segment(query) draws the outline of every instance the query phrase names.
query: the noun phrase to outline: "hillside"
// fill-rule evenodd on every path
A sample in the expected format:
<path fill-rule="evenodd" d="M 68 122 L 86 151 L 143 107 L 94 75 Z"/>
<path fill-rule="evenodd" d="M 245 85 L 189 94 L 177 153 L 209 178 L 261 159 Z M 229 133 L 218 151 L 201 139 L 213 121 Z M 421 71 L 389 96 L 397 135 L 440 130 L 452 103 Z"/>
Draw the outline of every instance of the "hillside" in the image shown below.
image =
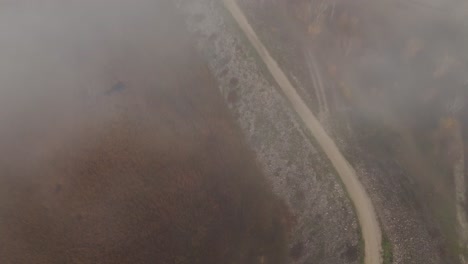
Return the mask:
<path fill-rule="evenodd" d="M 2 71 L 0 99 L 0 255 L 4 264 L 53 263 L 284 263 L 287 251 L 287 235 L 293 221 L 286 206 L 273 192 L 244 137 L 228 110 L 205 63 L 192 46 L 192 41 L 171 1 L 90 1 L 45 1 L 40 4 L 23 1 L 7 4 L 0 12 L 0 38 L 7 40 L 0 50 Z"/>
<path fill-rule="evenodd" d="M 332 1 L 308 0 L 286 1 L 240 1 L 241 5 L 262 40 L 297 87 L 302 97 L 337 141 L 342 142 L 340 147 L 360 175 L 376 206 L 382 226 L 388 237 L 394 263 L 456 263 L 466 252 L 466 195 L 467 191 L 465 163 L 466 113 L 467 92 L 466 77 L 468 62 L 464 51 L 467 41 L 466 22 L 466 5 L 460 1 Z"/>

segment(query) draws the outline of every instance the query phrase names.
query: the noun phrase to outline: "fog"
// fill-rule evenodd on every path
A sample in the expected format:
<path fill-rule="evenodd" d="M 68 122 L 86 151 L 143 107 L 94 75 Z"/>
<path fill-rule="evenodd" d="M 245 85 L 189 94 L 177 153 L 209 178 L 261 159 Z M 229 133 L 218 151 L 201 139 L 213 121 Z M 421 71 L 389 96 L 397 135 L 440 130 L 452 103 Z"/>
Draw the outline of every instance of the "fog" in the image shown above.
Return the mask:
<path fill-rule="evenodd" d="M 60 0 L 26 1 L 0 1 L 0 152 L 0 257 L 2 263 L 228 263 L 246 263 L 259 259 L 281 264 L 286 256 L 286 232 L 290 226 L 287 207 L 272 191 L 228 110 L 204 61 L 194 48 L 181 16 L 170 0 L 106 0 L 64 1 Z"/>
<path fill-rule="evenodd" d="M 461 248 L 466 247 L 467 228 L 466 217 L 466 157 L 468 85 L 468 60 L 466 49 L 468 42 L 468 5 L 463 1 L 414 0 L 410 1 L 332 1 L 310 0 L 282 1 L 240 1 L 257 34 L 288 76 L 293 81 L 302 97 L 337 141 L 344 141 L 341 147 L 354 167 L 364 166 L 362 181 L 370 180 L 367 187 L 376 206 L 390 213 L 381 219 L 383 228 L 387 230 L 395 247 L 395 263 L 419 263 L 432 250 L 418 242 L 404 244 L 404 237 L 441 245 L 448 250 L 444 254 L 447 263 L 456 263 Z M 407 227 L 409 214 L 424 221 L 426 228 L 439 231 L 429 239 L 423 239 L 425 231 Z M 443 262 L 432 257 L 434 264 Z"/>
<path fill-rule="evenodd" d="M 68 128 L 68 132 L 73 133 L 73 125 L 79 127 L 78 123 L 84 118 L 108 118 L 112 111 L 98 111 L 105 93 L 120 81 L 130 81 L 125 79 L 136 78 L 134 69 L 131 74 L 127 67 L 143 67 L 149 59 L 143 59 L 137 63 L 131 63 L 141 58 L 156 56 L 162 45 L 171 44 L 157 38 L 155 31 L 166 30 L 160 24 L 165 22 L 164 18 L 158 18 L 161 4 L 156 1 L 107 1 L 103 0 L 93 1 L 49 1 L 2 1 L 0 5 L 0 35 L 1 45 L 0 56 L 3 60 L 0 64 L 0 127 L 2 136 L 0 140 L 3 144 L 12 144 L 16 138 L 26 145 L 37 136 L 33 133 L 53 138 L 57 136 L 49 133 L 63 134 L 59 130 Z"/>
<path fill-rule="evenodd" d="M 261 174 L 241 138 L 217 90 L 217 84 L 200 55 L 194 50 L 191 36 L 185 30 L 184 19 L 170 0 L 0 0 L 0 238 L 0 254 L 11 254 L 13 263 L 49 263 L 84 258 L 84 263 L 100 263 L 90 256 L 102 256 L 86 242 L 101 244 L 117 260 L 128 247 L 141 254 L 137 241 L 143 236 L 141 259 L 159 257 L 151 248 L 153 242 L 165 245 L 160 236 L 147 235 L 145 227 L 131 217 L 134 208 L 150 227 L 156 217 L 137 205 L 140 193 L 148 204 L 166 201 L 164 196 L 149 199 L 157 186 L 166 185 L 146 179 L 134 183 L 123 176 L 127 171 L 120 165 L 128 161 L 146 165 L 143 169 L 132 167 L 131 173 L 142 174 L 155 169 L 181 176 L 169 184 L 170 208 L 157 216 L 169 227 L 172 220 L 164 215 L 186 217 L 175 213 L 201 205 L 217 219 L 232 225 L 227 236 L 242 246 L 239 233 L 251 223 L 261 236 L 250 236 L 243 256 L 262 263 L 270 257 L 279 264 L 285 257 L 285 235 L 289 221 L 287 211 L 261 180 L 249 176 Z M 266 46 L 278 48 L 271 54 L 281 57 L 281 67 L 289 74 L 297 76 L 313 107 L 322 104 L 318 117 L 330 134 L 349 141 L 344 154 L 370 167 L 377 163 L 386 174 L 376 176 L 385 188 L 402 188 L 387 192 L 408 200 L 415 213 L 427 218 L 428 229 L 443 234 L 439 240 L 457 249 L 468 244 L 466 190 L 466 141 L 468 137 L 468 4 L 460 1 L 346 1 L 320 2 L 319 1 L 258 1 L 258 6 L 249 11 L 250 18 L 266 19 L 253 26 L 263 37 L 274 35 Z M 187 245 L 209 243 L 218 244 L 210 263 L 236 253 L 220 250 L 230 240 L 218 235 L 224 229 L 191 228 L 194 233 L 210 233 L 198 242 L 188 239 Z M 230 207 L 235 208 L 241 217 L 252 217 L 255 221 L 231 222 Z M 212 189 L 204 189 L 204 185 L 212 182 L 203 175 L 223 175 Z M 121 193 L 130 197 L 131 205 L 120 208 L 119 199 Z M 326 88 L 314 90 L 319 82 L 313 79 L 317 68 Z M 173 210 L 174 193 L 183 197 L 179 210 Z M 215 191 L 225 187 L 233 189 L 227 198 Z M 302 3 L 312 3 L 312 11 L 304 16 Z M 369 159 L 355 156 L 353 147 L 365 153 Z M 179 159 L 191 168 L 185 170 L 177 168 Z M 289 41 L 300 51 L 287 53 Z M 279 8 L 277 17 L 268 17 L 270 9 Z M 190 226 L 200 220 L 196 217 L 183 223 Z M 75 222 L 83 220 L 88 228 L 80 229 Z M 393 242 L 400 239 L 397 232 L 389 234 Z M 209 161 L 218 157 L 218 163 L 213 170 Z M 272 237 L 277 238 L 274 245 L 264 242 Z M 185 237 L 181 228 L 171 233 Z M 101 170 L 94 168 L 100 164 L 112 167 Z M 76 176 L 81 189 L 73 190 Z M 120 177 L 116 184 L 111 180 L 114 173 Z M 283 27 L 269 27 L 279 20 Z M 315 26 L 318 20 L 323 22 L 319 31 Z M 90 166 L 80 171 L 79 164 Z M 387 224 L 386 229 L 392 231 L 394 226 Z M 250 191 L 237 193 L 241 187 Z M 243 196 L 259 202 L 253 204 Z M 211 192 L 219 199 L 213 202 Z M 191 263 L 189 258 L 179 263 Z M 128 231 L 135 226 L 138 232 Z M 125 240 L 127 244 L 113 244 Z M 126 158 L 136 153 L 137 158 Z"/>

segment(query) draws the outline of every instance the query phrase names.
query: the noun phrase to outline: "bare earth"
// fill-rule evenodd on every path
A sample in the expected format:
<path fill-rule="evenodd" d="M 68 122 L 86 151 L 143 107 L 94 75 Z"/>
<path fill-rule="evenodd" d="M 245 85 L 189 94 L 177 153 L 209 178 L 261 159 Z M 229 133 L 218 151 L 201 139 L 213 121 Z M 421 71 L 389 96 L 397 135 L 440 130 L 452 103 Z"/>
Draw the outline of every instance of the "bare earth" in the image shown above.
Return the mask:
<path fill-rule="evenodd" d="M 321 147 L 334 166 L 343 182 L 350 197 L 355 206 L 362 231 L 363 238 L 365 242 L 365 263 L 370 264 L 381 263 L 381 232 L 373 205 L 366 191 L 359 181 L 354 170 L 338 149 L 335 143 L 327 134 L 317 119 L 299 96 L 294 88 L 286 76 L 261 42 L 234 0 L 224 0 L 225 5 L 239 25 L 266 65 L 268 69 L 289 101 L 296 112 L 300 117 L 310 132 L 318 142 Z"/>
<path fill-rule="evenodd" d="M 19 0 L 7 5 L 0 1 L 0 55 L 3 59 L 0 65 L 0 257 L 1 264 L 54 264 L 69 263 L 92 264 L 176 263 L 180 264 L 257 263 L 283 264 L 287 255 L 287 232 L 281 227 L 290 220 L 286 207 L 273 193 L 227 108 L 211 73 L 192 45 L 191 39 L 171 0 L 140 0 L 129 2 L 124 0 L 40 1 Z M 267 245 L 276 245 L 270 251 Z"/>

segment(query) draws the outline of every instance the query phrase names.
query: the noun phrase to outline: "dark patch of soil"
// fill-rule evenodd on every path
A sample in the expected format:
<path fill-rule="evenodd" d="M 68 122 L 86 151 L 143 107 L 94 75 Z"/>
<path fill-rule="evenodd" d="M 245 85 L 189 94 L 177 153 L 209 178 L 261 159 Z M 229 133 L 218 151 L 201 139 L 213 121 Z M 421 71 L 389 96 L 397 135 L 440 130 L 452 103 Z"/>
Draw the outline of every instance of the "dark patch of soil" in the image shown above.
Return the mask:
<path fill-rule="evenodd" d="M 304 251 L 304 247 L 303 242 L 297 242 L 290 250 L 290 256 L 295 260 L 296 260 L 300 259 L 303 255 Z"/>
<path fill-rule="evenodd" d="M 233 86 L 237 86 L 239 82 L 238 78 L 234 77 L 233 76 L 230 80 L 230 85 Z"/>
<path fill-rule="evenodd" d="M 342 253 L 341 258 L 347 261 L 346 262 L 346 263 L 351 262 L 357 261 L 359 256 L 359 251 L 357 247 L 356 246 L 352 246 L 348 245 L 346 248 L 346 250 Z"/>

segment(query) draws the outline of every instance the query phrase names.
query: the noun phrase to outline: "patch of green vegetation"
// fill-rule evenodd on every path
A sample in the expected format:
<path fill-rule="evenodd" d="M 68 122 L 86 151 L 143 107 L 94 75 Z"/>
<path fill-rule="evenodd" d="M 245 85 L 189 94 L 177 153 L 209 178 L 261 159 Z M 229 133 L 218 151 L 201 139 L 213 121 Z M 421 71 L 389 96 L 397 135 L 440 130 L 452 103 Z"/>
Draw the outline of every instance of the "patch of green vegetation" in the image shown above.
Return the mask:
<path fill-rule="evenodd" d="M 448 253 L 453 259 L 457 259 L 460 252 L 459 249 L 458 236 L 456 228 L 457 224 L 455 203 L 454 201 L 450 201 L 444 198 L 441 198 L 434 201 L 432 201 L 433 205 L 433 213 L 437 222 L 440 223 L 441 230 L 446 239 L 449 252 Z"/>
<path fill-rule="evenodd" d="M 382 251 L 383 264 L 392 264 L 393 262 L 393 249 L 390 241 L 386 235 L 383 235 L 382 238 Z"/>
<path fill-rule="evenodd" d="M 365 258 L 365 250 L 364 252 L 365 246 L 365 242 L 363 238 L 360 226 L 358 227 L 359 239 L 359 262 L 360 264 L 364 264 Z M 353 207 L 354 209 L 354 204 Z"/>
<path fill-rule="evenodd" d="M 458 246 L 458 254 L 461 256 L 465 257 L 465 259 L 468 258 L 468 247 L 464 248 L 466 247 L 462 247 L 464 246 L 460 244 Z"/>

